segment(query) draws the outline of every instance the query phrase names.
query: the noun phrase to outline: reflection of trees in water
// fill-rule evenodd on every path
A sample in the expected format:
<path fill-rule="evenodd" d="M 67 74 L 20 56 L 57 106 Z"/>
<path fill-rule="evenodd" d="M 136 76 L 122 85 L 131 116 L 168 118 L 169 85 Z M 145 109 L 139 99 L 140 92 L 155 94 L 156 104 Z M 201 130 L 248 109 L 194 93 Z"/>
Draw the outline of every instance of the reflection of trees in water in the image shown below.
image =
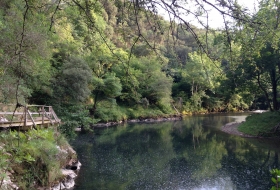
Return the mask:
<path fill-rule="evenodd" d="M 189 186 L 191 182 L 194 185 L 198 185 L 201 179 L 215 176 L 217 170 L 221 168 L 221 159 L 228 154 L 224 146 L 224 143 L 218 141 L 215 135 L 210 134 L 210 131 L 203 129 L 204 117 L 194 117 L 196 118 L 191 118 L 185 121 L 183 125 L 173 129 L 171 134 L 172 138 L 173 147 L 175 151 L 181 158 L 172 161 L 173 168 L 177 161 L 178 167 L 185 168 L 185 171 L 181 171 L 190 175 L 186 176 L 191 180 L 187 182 Z M 181 175 L 180 169 L 178 174 L 171 172 L 175 176 L 172 178 L 176 179 L 186 175 Z M 184 181 L 182 182 L 186 183 L 186 179 L 181 181 Z"/>
<path fill-rule="evenodd" d="M 252 189 L 268 189 L 270 178 L 266 179 L 262 176 L 269 176 L 268 172 L 268 168 L 278 165 L 278 153 L 273 152 L 268 149 L 261 149 L 255 144 L 247 139 L 226 135 L 225 136 L 217 135 L 211 130 L 205 127 L 205 119 L 209 121 L 209 118 L 203 117 L 194 117 L 182 122 L 178 121 L 155 124 L 138 124 L 104 129 L 95 131 L 94 141 L 92 136 L 88 135 L 87 140 L 79 139 L 78 142 L 79 149 L 77 153 L 83 157 L 93 157 L 82 161 L 84 169 L 82 176 L 91 179 L 87 188 L 90 189 L 170 189 L 203 187 L 206 181 L 223 182 L 228 185 L 231 184 L 232 189 L 240 189 L 249 187 Z"/>
<path fill-rule="evenodd" d="M 196 143 L 198 147 L 199 145 L 199 139 L 202 138 L 200 139 L 205 139 L 207 135 L 208 134 L 204 132 L 202 126 L 203 125 L 194 125 L 192 128 L 193 144 L 194 150 L 196 147 Z"/>
<path fill-rule="evenodd" d="M 212 177 L 216 175 L 217 171 L 217 170 L 221 168 L 221 161 L 224 156 L 227 156 L 227 152 L 224 146 L 224 143 L 220 142 L 219 143 L 214 135 L 211 139 L 208 139 L 206 143 L 202 143 L 204 144 L 198 148 L 201 150 L 195 151 L 195 157 L 199 159 L 199 164 L 193 175 L 194 180 L 195 179 L 200 179 L 201 177 L 202 176 L 207 178 L 208 177 Z"/>
<path fill-rule="evenodd" d="M 275 164 L 273 164 L 279 160 L 277 156 L 276 157 L 271 155 L 273 153 L 267 148 L 260 148 L 257 143 L 257 140 L 250 141 L 247 139 L 233 136 L 226 141 L 225 141 L 229 156 L 229 157 L 223 159 L 222 163 L 224 171 L 232 171 L 228 173 L 237 186 L 237 189 L 242 189 L 242 187 L 246 187 L 246 189 L 269 189 L 272 184 L 270 178 L 271 178 L 270 173 L 270 169 L 274 168 Z M 279 155 L 278 154 L 275 150 L 275 155 Z M 254 181 L 254 184 L 249 182 Z M 231 166 L 234 165 L 234 167 Z"/>
<path fill-rule="evenodd" d="M 200 117 L 199 118 L 191 119 L 184 121 L 184 125 L 180 126 L 172 130 L 173 141 L 172 141 L 175 152 L 182 157 L 178 164 L 187 164 L 182 168 L 186 168 L 192 172 L 191 178 L 195 180 L 199 180 L 207 178 L 213 178 L 222 173 L 226 176 L 230 176 L 238 189 L 250 187 L 253 189 L 266 189 L 270 187 L 269 170 L 277 165 L 279 159 L 277 153 L 274 154 L 274 159 L 269 155 L 271 161 L 267 160 L 269 150 L 267 147 L 262 150 L 258 146 L 247 139 L 237 137 L 228 135 L 216 137 L 204 128 L 205 124 L 209 122 L 212 119 Z M 224 124 L 223 118 L 221 117 L 216 123 Z M 260 167 L 265 162 L 267 167 Z M 186 144 L 181 144 L 183 142 Z"/>
<path fill-rule="evenodd" d="M 97 178 L 94 182 L 99 187 L 110 189 L 110 187 L 125 189 L 159 189 L 159 187 L 164 186 L 164 181 L 168 181 L 169 171 L 168 161 L 174 157 L 171 141 L 170 131 L 171 129 L 170 124 L 165 123 L 164 125 L 150 125 L 149 127 L 142 125 L 136 125 L 132 127 L 126 127 L 126 129 L 113 129 L 113 131 L 104 130 L 105 138 L 103 135 L 96 137 L 97 146 L 93 149 L 95 156 L 102 155 L 102 158 L 97 157 L 95 166 L 92 170 L 98 171 L 98 175 L 109 176 L 110 180 L 106 184 L 101 184 Z"/>

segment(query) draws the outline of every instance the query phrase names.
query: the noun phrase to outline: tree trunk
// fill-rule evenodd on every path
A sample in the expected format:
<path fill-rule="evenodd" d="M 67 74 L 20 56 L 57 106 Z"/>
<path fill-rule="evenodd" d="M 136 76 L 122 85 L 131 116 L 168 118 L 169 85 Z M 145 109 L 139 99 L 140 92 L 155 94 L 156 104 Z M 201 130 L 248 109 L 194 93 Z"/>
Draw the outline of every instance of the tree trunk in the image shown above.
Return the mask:
<path fill-rule="evenodd" d="M 280 167 L 279 166 L 278 162 L 279 156 L 278 158 L 278 154 L 275 150 L 274 159 L 273 167 L 274 166 L 276 168 Z"/>
<path fill-rule="evenodd" d="M 194 93 L 194 79 L 192 82 L 191 95 L 195 94 Z"/>
<path fill-rule="evenodd" d="M 260 79 L 260 74 L 258 73 L 257 79 L 258 85 L 264 93 L 269 107 L 272 112 L 273 108 L 272 109 L 271 104 L 268 93 L 265 89 L 261 84 Z"/>
<path fill-rule="evenodd" d="M 97 107 L 97 101 L 99 93 L 99 92 L 98 90 L 95 94 L 94 101 L 93 110 L 92 108 L 91 114 L 94 115 Z"/>
<path fill-rule="evenodd" d="M 273 98 L 272 96 L 273 106 L 273 111 L 277 111 L 278 110 L 278 106 L 277 93 L 277 86 L 276 73 L 275 69 L 272 69 L 271 74 L 271 80 L 272 88 L 272 92 Z"/>

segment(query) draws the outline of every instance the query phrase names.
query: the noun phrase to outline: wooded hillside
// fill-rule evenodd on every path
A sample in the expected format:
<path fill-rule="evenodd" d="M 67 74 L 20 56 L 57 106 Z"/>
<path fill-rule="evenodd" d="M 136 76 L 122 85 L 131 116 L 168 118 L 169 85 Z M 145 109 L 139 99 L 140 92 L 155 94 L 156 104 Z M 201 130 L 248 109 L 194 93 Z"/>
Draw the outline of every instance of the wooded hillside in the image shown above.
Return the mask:
<path fill-rule="evenodd" d="M 100 121 L 117 121 L 140 117 L 154 117 L 180 113 L 231 111 L 251 109 L 266 109 L 279 110 L 278 94 L 280 70 L 279 47 L 279 3 L 269 0 L 260 2 L 258 11 L 249 14 L 241 6 L 227 2 L 216 1 L 216 7 L 227 8 L 229 12 L 220 12 L 232 16 L 232 20 L 224 22 L 225 28 L 215 30 L 208 27 L 201 29 L 189 24 L 187 18 L 183 21 L 176 11 L 172 13 L 175 19 L 165 20 L 159 14 L 155 6 L 157 2 L 113 0 L 56 0 L 52 1 L 38 0 L 1 0 L 0 5 L 0 79 L 0 102 L 6 104 L 10 103 L 19 104 L 43 104 L 52 105 L 58 114 L 65 122 L 66 126 L 83 126 Z M 175 1 L 170 7 L 174 9 L 179 7 L 180 3 Z"/>

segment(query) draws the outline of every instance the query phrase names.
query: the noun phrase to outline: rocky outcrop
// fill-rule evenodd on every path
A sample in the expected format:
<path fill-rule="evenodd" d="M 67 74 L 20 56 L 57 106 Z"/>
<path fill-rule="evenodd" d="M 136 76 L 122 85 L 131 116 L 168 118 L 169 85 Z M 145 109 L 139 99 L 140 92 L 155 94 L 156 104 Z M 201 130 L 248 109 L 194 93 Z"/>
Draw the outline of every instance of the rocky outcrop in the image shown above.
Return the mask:
<path fill-rule="evenodd" d="M 63 177 L 61 179 L 59 182 L 51 187 L 41 187 L 37 189 L 44 190 L 64 190 L 71 189 L 74 187 L 75 183 L 75 179 L 77 176 L 79 169 L 80 171 L 81 163 L 75 158 L 77 157 L 76 153 L 70 145 L 68 145 L 62 148 L 58 146 L 57 145 L 57 149 L 60 151 L 57 155 L 57 159 L 60 160 L 63 158 L 67 161 L 64 168 L 61 169 L 61 173 Z M 13 181 L 13 171 L 7 171 L 4 178 L 0 178 L 0 189 L 3 190 L 16 190 L 20 189 L 16 182 Z M 70 160 L 68 159 L 71 158 Z"/>
<path fill-rule="evenodd" d="M 71 165 L 68 165 L 66 169 L 63 169 L 61 170 L 62 174 L 64 177 L 62 181 L 52 187 L 51 190 L 59 190 L 70 189 L 74 187 L 75 183 L 75 181 L 74 181 L 77 176 L 77 172 L 78 172 L 81 166 L 81 164 L 80 162 L 76 162 Z"/>
<path fill-rule="evenodd" d="M 75 183 L 75 179 L 77 176 L 79 169 L 80 171 L 81 163 L 76 159 L 75 159 L 73 155 L 76 155 L 76 153 L 71 146 L 67 146 L 69 147 L 63 148 L 58 147 L 58 148 L 60 152 L 58 156 L 62 156 L 71 155 L 71 158 L 66 165 L 65 168 L 61 169 L 61 172 L 63 176 L 62 180 L 58 183 L 51 187 L 51 190 L 64 190 L 71 189 L 74 187 Z"/>

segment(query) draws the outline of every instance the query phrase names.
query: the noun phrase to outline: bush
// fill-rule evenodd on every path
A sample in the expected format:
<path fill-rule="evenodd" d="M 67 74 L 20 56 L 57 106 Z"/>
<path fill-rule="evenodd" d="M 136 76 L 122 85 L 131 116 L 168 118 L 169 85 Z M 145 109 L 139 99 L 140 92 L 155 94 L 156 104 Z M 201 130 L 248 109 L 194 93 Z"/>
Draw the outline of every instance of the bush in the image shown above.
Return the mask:
<path fill-rule="evenodd" d="M 61 117 L 62 122 L 63 121 L 62 125 L 58 128 L 60 132 L 64 135 L 69 139 L 74 139 L 76 135 L 75 130 L 77 127 L 81 127 L 83 130 L 92 131 L 91 126 L 92 124 L 97 123 L 98 120 L 95 120 L 90 116 L 89 111 L 85 106 L 81 105 L 64 105 L 63 107 L 59 107 L 58 109 L 58 113 Z"/>
<path fill-rule="evenodd" d="M 34 189 L 41 186 L 48 187 L 53 184 L 62 177 L 60 170 L 66 162 L 65 160 L 68 156 L 59 157 L 59 150 L 57 147 L 57 142 L 61 143 L 65 147 L 67 144 L 66 140 L 51 129 L 39 129 L 37 130 L 31 130 L 25 133 L 16 131 L 2 132 L 0 136 L 0 140 L 1 148 L 3 152 L 0 156 L 0 169 L 4 174 L 8 173 L 13 173 L 14 180 L 15 180 L 21 189 Z M 6 176 L 1 175 L 0 183 Z M 0 190 L 2 185 L 0 184 Z"/>
<path fill-rule="evenodd" d="M 59 130 L 61 133 L 65 135 L 67 139 L 74 139 L 76 136 L 75 130 L 79 125 L 79 123 L 78 122 L 73 120 L 74 121 L 70 120 L 66 120 L 66 122 L 65 120 L 61 126 L 60 124 Z"/>
<path fill-rule="evenodd" d="M 103 122 L 116 121 L 120 121 L 127 120 L 128 118 L 127 114 L 125 109 L 116 105 L 107 105 L 107 107 L 105 103 L 96 110 L 95 115 L 96 118 L 101 119 L 99 120 Z"/>

